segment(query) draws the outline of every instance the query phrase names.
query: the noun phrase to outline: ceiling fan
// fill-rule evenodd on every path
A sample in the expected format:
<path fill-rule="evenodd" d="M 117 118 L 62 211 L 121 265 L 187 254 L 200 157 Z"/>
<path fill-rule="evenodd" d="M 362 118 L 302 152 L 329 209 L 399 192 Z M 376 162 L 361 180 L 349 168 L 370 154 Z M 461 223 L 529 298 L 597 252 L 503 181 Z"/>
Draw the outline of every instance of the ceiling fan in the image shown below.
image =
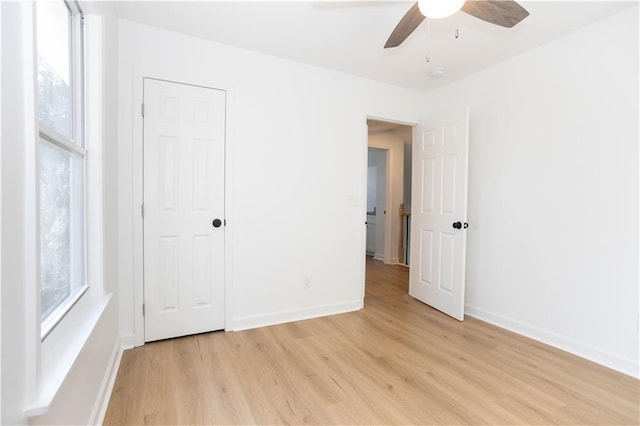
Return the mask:
<path fill-rule="evenodd" d="M 529 12 L 513 0 L 418 0 L 409 10 L 398 23 L 385 44 L 384 49 L 399 46 L 420 24 L 426 18 L 443 18 L 453 14 L 460 10 L 484 21 L 507 28 L 511 28 L 528 16 Z"/>

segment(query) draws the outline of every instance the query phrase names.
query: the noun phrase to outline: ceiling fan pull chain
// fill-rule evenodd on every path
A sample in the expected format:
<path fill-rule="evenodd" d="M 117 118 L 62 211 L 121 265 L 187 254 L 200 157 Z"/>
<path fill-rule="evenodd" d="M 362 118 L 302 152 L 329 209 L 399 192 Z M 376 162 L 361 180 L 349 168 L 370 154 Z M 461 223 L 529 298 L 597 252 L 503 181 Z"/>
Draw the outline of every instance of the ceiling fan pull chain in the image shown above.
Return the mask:
<path fill-rule="evenodd" d="M 459 29 L 456 28 L 455 33 L 455 38 L 458 39 L 459 37 Z"/>
<path fill-rule="evenodd" d="M 426 34 L 427 46 L 429 46 L 430 37 L 431 21 L 429 18 L 425 18 L 427 28 L 426 29 Z M 425 60 L 428 64 L 431 60 L 431 57 L 429 53 L 430 52 L 427 52 L 425 58 Z"/>

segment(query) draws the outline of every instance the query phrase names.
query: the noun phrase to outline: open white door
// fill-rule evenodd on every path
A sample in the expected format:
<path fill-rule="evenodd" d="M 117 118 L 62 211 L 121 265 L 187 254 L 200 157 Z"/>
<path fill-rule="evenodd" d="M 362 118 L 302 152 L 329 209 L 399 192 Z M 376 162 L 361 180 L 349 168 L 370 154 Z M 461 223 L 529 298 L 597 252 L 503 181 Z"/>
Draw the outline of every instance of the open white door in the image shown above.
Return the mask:
<path fill-rule="evenodd" d="M 412 161 L 412 210 L 410 279 L 409 294 L 419 300 L 461 321 L 464 317 L 465 271 L 467 212 L 468 152 L 468 108 L 417 126 L 414 130 Z"/>
<path fill-rule="evenodd" d="M 146 78 L 144 82 L 144 290 L 145 306 L 145 341 L 149 341 L 223 329 L 225 325 L 224 298 L 224 249 L 225 107 L 225 91 Z"/>

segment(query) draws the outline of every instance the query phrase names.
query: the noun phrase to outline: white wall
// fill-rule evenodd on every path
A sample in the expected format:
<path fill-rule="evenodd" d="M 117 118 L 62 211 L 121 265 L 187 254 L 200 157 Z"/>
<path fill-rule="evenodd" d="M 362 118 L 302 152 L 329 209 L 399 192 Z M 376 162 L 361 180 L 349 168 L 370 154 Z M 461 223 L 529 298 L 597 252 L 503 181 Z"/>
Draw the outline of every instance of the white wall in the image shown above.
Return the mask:
<path fill-rule="evenodd" d="M 103 159 L 103 225 L 105 230 L 104 237 L 104 281 L 108 287 L 108 291 L 113 293 L 115 302 L 117 303 L 118 281 L 118 145 L 118 74 L 118 23 L 113 4 L 109 2 L 97 2 L 92 4 L 96 8 L 95 12 L 103 16 L 104 35 L 103 40 L 105 52 L 104 84 L 103 88 L 104 98 L 104 135 L 102 151 Z"/>
<path fill-rule="evenodd" d="M 22 414 L 28 402 L 27 378 L 35 376 L 37 367 L 29 363 L 34 357 L 27 342 L 40 337 L 32 335 L 27 314 L 35 311 L 32 307 L 36 302 L 29 297 L 29 271 L 33 269 L 26 261 L 26 256 L 34 256 L 26 248 L 25 241 L 34 226 L 27 218 L 33 217 L 26 206 L 25 198 L 34 196 L 35 189 L 27 184 L 28 169 L 26 163 L 26 151 L 35 136 L 25 124 L 33 121 L 25 102 L 24 82 L 30 49 L 23 49 L 23 41 L 31 32 L 31 3 L 13 2 L 1 2 L 0 6 L 2 18 L 2 166 L 2 263 L 2 358 L 1 424 L 49 423 L 64 424 L 80 424 L 99 420 L 100 411 L 104 408 L 102 397 L 107 394 L 109 367 L 115 363 L 114 355 L 119 348 L 119 337 L 117 333 L 117 283 L 112 281 L 115 276 L 113 255 L 116 242 L 111 235 L 117 234 L 114 228 L 118 224 L 110 219 L 105 220 L 104 276 L 110 280 L 105 283 L 105 291 L 115 293 L 99 320 L 70 372 L 49 408 L 48 414 L 30 420 Z M 115 113 L 117 90 L 117 45 L 109 40 L 117 40 L 117 22 L 109 5 L 101 4 L 98 11 L 104 13 L 106 53 L 103 59 L 106 63 L 104 85 L 105 100 L 103 149 L 106 159 L 114 158 L 116 119 Z M 105 165 L 104 192 L 106 204 L 114 202 L 115 181 L 110 178 L 117 166 L 116 162 Z M 106 205 L 104 216 L 112 214 L 112 206 Z"/>
<path fill-rule="evenodd" d="M 638 58 L 638 7 L 629 10 L 429 94 L 424 97 L 424 115 L 429 116 L 470 105 L 469 232 L 468 236 L 466 312 L 634 375 L 638 375 Z"/>
<path fill-rule="evenodd" d="M 233 291 L 231 328 L 244 328 L 358 308 L 362 304 L 364 267 L 366 201 L 366 115 L 413 122 L 419 111 L 420 95 L 411 91 L 373 82 L 345 74 L 305 65 L 127 21 L 120 20 L 120 132 L 119 157 L 120 315 L 121 332 L 126 341 L 133 342 L 134 318 L 140 308 L 133 305 L 136 268 L 133 257 L 135 213 L 132 190 L 141 183 L 133 179 L 132 131 L 140 106 L 133 104 L 134 75 L 145 75 L 215 86 L 231 90 L 230 112 L 233 122 L 229 140 L 232 151 L 232 210 L 227 229 L 232 235 L 232 264 L 230 269 Z M 303 287 L 305 277 L 312 278 L 309 290 Z"/>
<path fill-rule="evenodd" d="M 21 119 L 24 106 L 22 59 L 20 44 L 22 40 L 21 28 L 22 12 L 20 4 L 2 2 L 2 23 L 0 27 L 2 32 L 2 138 L 2 163 L 0 169 L 2 176 L 2 224 L 2 288 L 2 319 L 1 323 L 2 375 L 1 424 L 16 424 L 27 423 L 21 413 L 26 391 L 25 354 L 25 347 L 24 288 L 21 284 L 24 271 L 24 214 L 25 186 L 24 175 L 25 147 L 19 142 L 25 140 L 25 128 Z"/>

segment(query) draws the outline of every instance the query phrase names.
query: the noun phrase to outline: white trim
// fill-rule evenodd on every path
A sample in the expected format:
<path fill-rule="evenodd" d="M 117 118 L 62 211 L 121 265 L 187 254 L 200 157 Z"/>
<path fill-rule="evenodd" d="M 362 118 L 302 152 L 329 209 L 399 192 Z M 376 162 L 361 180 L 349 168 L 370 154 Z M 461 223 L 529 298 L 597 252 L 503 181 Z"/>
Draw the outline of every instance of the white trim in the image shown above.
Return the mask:
<path fill-rule="evenodd" d="M 120 340 L 116 339 L 109 362 L 107 366 L 106 372 L 96 397 L 95 403 L 88 421 L 88 425 L 102 425 L 108 406 L 117 376 L 123 353 L 123 349 Z"/>
<path fill-rule="evenodd" d="M 383 116 L 371 115 L 367 115 L 366 118 L 368 120 L 381 121 L 389 123 L 407 126 L 412 127 L 416 127 L 418 124 L 414 122 L 397 119 L 385 118 Z"/>
<path fill-rule="evenodd" d="M 225 331 L 232 331 L 234 298 L 233 287 L 233 231 L 234 227 L 233 218 L 233 202 L 232 194 L 233 160 L 234 144 L 232 143 L 234 131 L 234 123 L 231 119 L 234 110 L 233 103 L 233 92 L 226 88 L 226 102 L 225 109 L 226 113 L 225 124 L 225 129 L 226 133 L 225 138 L 225 241 L 224 245 L 225 255 L 225 281 L 224 285 L 225 297 Z"/>
<path fill-rule="evenodd" d="M 65 136 L 46 125 L 43 121 L 39 121 L 38 125 L 40 134 L 41 137 L 51 143 L 69 152 L 77 154 L 84 157 L 87 153 L 86 149 L 74 142 L 70 140 Z"/>
<path fill-rule="evenodd" d="M 368 175 L 368 127 L 367 118 L 366 114 L 362 116 L 363 124 L 363 132 L 361 136 L 361 177 L 362 181 L 360 189 L 361 193 L 359 198 L 363 201 L 361 206 L 362 222 L 363 226 L 359 226 L 360 249 L 360 263 L 358 280 L 361 284 L 359 290 L 359 300 L 362 306 L 364 306 L 365 291 L 366 271 L 367 236 L 367 197 L 368 189 L 367 185 Z"/>
<path fill-rule="evenodd" d="M 232 187 L 233 147 L 233 87 L 229 84 L 225 84 L 215 81 L 204 81 L 196 79 L 189 75 L 166 73 L 148 69 L 132 69 L 132 103 L 131 107 L 132 115 L 132 175 L 133 183 L 131 216 L 133 220 L 133 258 L 132 262 L 134 295 L 133 301 L 134 333 L 134 346 L 140 346 L 144 344 L 144 317 L 142 313 L 142 306 L 144 302 L 143 249 L 143 222 L 141 214 L 141 207 L 143 200 L 143 119 L 140 108 L 143 103 L 144 87 L 143 82 L 145 78 L 150 78 L 211 88 L 226 91 L 226 118 L 225 125 L 226 129 L 225 148 L 225 219 L 227 223 L 225 231 L 225 331 L 232 331 L 233 306 L 232 263 L 233 254 L 232 233 L 233 226 L 232 205 L 233 198 L 231 193 Z"/>
<path fill-rule="evenodd" d="M 45 320 L 41 322 L 41 341 L 44 341 L 53 330 L 75 306 L 88 290 L 88 286 L 86 284 L 79 288 L 55 309 L 51 312 Z"/>
<path fill-rule="evenodd" d="M 120 343 L 121 347 L 123 350 L 130 349 L 134 347 L 135 347 L 135 338 L 134 334 L 129 334 L 121 336 L 120 337 Z"/>
<path fill-rule="evenodd" d="M 143 222 L 140 210 L 143 200 L 143 118 L 139 109 L 143 102 L 143 83 L 144 75 L 134 72 L 133 77 L 132 112 L 133 116 L 132 123 L 132 174 L 133 184 L 132 196 L 133 200 L 132 221 L 133 238 L 132 242 L 133 250 L 132 269 L 134 292 L 134 346 L 144 345 L 144 319 L 142 306 L 144 302 L 144 285 L 143 266 L 144 262 L 143 251 Z"/>
<path fill-rule="evenodd" d="M 2 259 L 2 206 L 2 183 L 1 172 L 0 174 L 0 259 Z M 2 129 L 2 104 L 1 100 L 3 99 L 2 94 L 2 54 L 0 51 L 0 129 Z M 2 327 L 0 327 L 0 383 L 5 383 L 2 379 L 2 341 L 3 343 L 2 334 Z M 0 419 L 2 419 L 2 400 L 3 402 L 2 393 L 2 386 L 0 386 Z M 0 166 L 2 163 L 2 133 L 0 130 Z M 0 260 L 0 289 L 2 289 L 2 263 Z M 2 318 L 2 291 L 0 291 L 0 318 Z M 2 5 L 0 5 L 0 25 L 2 21 Z M 0 31 L 0 48 L 2 45 L 2 31 Z"/>
<path fill-rule="evenodd" d="M 41 299 L 40 266 L 39 258 L 40 254 L 39 192 L 39 151 L 37 109 L 37 79 L 36 8 L 35 3 L 25 2 L 21 4 L 23 53 L 24 52 L 22 69 L 24 73 L 24 110 L 23 114 L 25 127 L 24 131 L 25 161 L 25 198 L 24 203 L 25 209 L 24 228 L 24 261 L 25 345 L 26 390 L 27 400 L 35 399 L 39 395 L 42 370 L 41 363 Z"/>
<path fill-rule="evenodd" d="M 71 76 L 71 80 L 75 90 L 73 91 L 74 97 L 73 113 L 75 120 L 74 125 L 75 141 L 79 147 L 84 148 L 87 146 L 86 121 L 86 112 L 87 104 L 86 87 L 88 74 L 85 65 L 87 59 L 85 55 L 87 37 L 84 30 L 84 13 L 75 0 L 64 0 L 71 13 L 71 40 L 73 44 L 71 48 L 73 70 Z M 101 45 L 98 51 L 102 55 Z"/>
<path fill-rule="evenodd" d="M 64 323 L 60 323 L 54 330 L 60 336 L 56 336 L 57 344 L 52 346 L 49 350 L 43 350 L 43 361 L 42 376 L 38 394 L 28 402 L 23 411 L 25 417 L 39 416 L 47 413 L 57 393 L 68 374 L 72 369 L 92 333 L 101 319 L 111 298 L 111 293 L 99 299 L 86 299 L 83 304 L 76 305 L 76 309 L 72 310 L 66 318 Z"/>
<path fill-rule="evenodd" d="M 104 227 L 103 216 L 104 208 L 103 165 L 104 105 L 103 88 L 103 34 L 102 17 L 95 15 L 85 15 L 84 38 L 84 59 L 86 63 L 84 69 L 86 74 L 84 78 L 84 101 L 85 133 L 84 144 L 87 148 L 85 159 L 85 200 L 86 216 L 85 223 L 86 245 L 85 253 L 87 282 L 91 297 L 101 297 L 104 293 Z"/>
<path fill-rule="evenodd" d="M 357 300 L 355 301 L 324 305 L 301 309 L 295 309 L 277 312 L 261 315 L 250 316 L 238 318 L 234 321 L 233 330 L 237 331 L 261 327 L 281 324 L 291 322 L 350 312 L 359 310 L 363 308 L 363 300 Z"/>
<path fill-rule="evenodd" d="M 640 370 L 638 360 L 628 359 L 597 348 L 544 329 L 498 314 L 483 309 L 466 303 L 465 308 L 465 315 L 470 316 L 508 330 L 573 354 L 636 378 L 640 378 Z"/>

